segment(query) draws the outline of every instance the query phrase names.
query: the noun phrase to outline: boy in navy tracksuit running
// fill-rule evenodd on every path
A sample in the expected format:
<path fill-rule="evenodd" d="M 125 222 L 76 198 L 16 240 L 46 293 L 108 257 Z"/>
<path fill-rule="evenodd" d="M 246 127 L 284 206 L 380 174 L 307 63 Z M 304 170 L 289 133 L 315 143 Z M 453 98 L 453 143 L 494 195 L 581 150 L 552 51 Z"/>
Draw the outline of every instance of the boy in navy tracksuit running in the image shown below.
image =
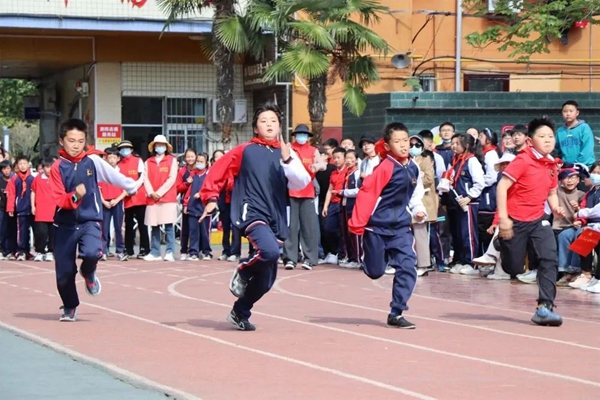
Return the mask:
<path fill-rule="evenodd" d="M 388 264 L 395 269 L 392 294 L 391 310 L 387 320 L 387 325 L 413 330 L 416 326 L 405 319 L 401 313 L 408 309 L 407 304 L 415 286 L 417 277 L 416 266 L 416 255 L 414 249 L 414 238 L 411 228 L 411 219 L 414 218 L 417 223 L 422 223 L 427 216 L 422 201 L 424 190 L 418 165 L 409 158 L 409 136 L 407 127 L 403 124 L 394 122 L 385 126 L 383 139 L 379 141 L 377 147 L 383 146 L 383 152 L 379 151 L 382 160 L 371 176 L 365 178 L 356 200 L 354 212 L 348 224 L 350 232 L 359 235 L 363 234 L 364 273 L 372 279 L 378 279 L 383 275 Z"/>
<path fill-rule="evenodd" d="M 183 202 L 184 210 L 184 214 L 188 214 L 189 241 L 188 256 L 188 260 L 193 261 L 198 261 L 200 253 L 204 261 L 212 259 L 212 250 L 210 246 L 210 236 L 212 219 L 210 216 L 200 221 L 199 220 L 204 211 L 204 206 L 200 198 L 200 191 L 207 175 L 207 167 L 208 155 L 204 154 L 198 154 L 195 166 L 196 170 L 189 174 L 192 178 L 192 182 L 185 194 Z"/>
<path fill-rule="evenodd" d="M 51 171 L 51 181 L 53 198 L 58 208 L 54 217 L 55 231 L 55 267 L 58 291 L 63 302 L 63 312 L 59 321 L 76 321 L 76 308 L 80 305 L 75 282 L 77 271 L 76 257 L 77 253 L 82 260 L 80 271 L 85 280 L 86 291 L 93 296 L 100 294 L 101 284 L 95 274 L 98 261 L 102 255 L 101 228 L 103 217 L 100 191 L 98 187 L 98 182 L 106 182 L 126 190 L 130 195 L 135 193 L 137 186 L 135 181 L 122 175 L 98 156 L 88 154 L 85 150 L 87 125 L 80 119 L 70 119 L 61 125 L 59 141 L 63 148 L 59 150 L 59 158 L 53 165 Z"/>
<path fill-rule="evenodd" d="M 31 173 L 29 159 L 25 156 L 19 156 L 16 160 L 16 173 L 7 184 L 7 211 L 9 215 L 16 218 L 17 226 L 17 261 L 24 261 L 30 256 L 30 229 L 33 227 L 34 217 L 32 213 L 31 196 L 31 190 L 34 179 Z"/>
<path fill-rule="evenodd" d="M 255 136 L 250 142 L 237 146 L 226 154 L 211 169 L 200 192 L 200 196 L 205 208 L 201 220 L 215 211 L 219 196 L 229 177 L 235 178 L 231 206 L 231 217 L 233 224 L 253 245 L 257 252 L 250 259 L 242 261 L 234 271 L 230 284 L 230 291 L 238 298 L 227 318 L 238 330 L 256 330 L 255 326 L 249 322 L 252 307 L 263 295 L 269 291 L 276 279 L 277 265 L 281 247 L 289 234 L 287 218 L 287 208 L 289 204 L 288 190 L 300 190 L 310 183 L 311 178 L 299 158 L 284 141 L 281 135 L 282 114 L 278 106 L 272 103 L 266 103 L 259 106 L 255 112 L 252 124 Z"/>

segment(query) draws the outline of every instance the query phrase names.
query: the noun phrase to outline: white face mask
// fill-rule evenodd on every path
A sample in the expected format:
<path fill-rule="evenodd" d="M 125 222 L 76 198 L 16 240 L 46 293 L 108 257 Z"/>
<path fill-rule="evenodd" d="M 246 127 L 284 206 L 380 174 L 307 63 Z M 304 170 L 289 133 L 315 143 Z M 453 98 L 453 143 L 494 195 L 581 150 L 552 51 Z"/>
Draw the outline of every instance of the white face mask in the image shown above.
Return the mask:
<path fill-rule="evenodd" d="M 154 149 L 157 154 L 161 155 L 165 153 L 167 147 L 163 145 L 155 145 L 155 147 Z"/>
<path fill-rule="evenodd" d="M 421 155 L 423 150 L 423 148 L 422 147 L 418 148 L 416 147 L 412 147 L 409 149 L 409 153 L 412 157 L 416 157 Z"/>
<path fill-rule="evenodd" d="M 596 186 L 600 186 L 600 174 L 597 174 L 594 173 L 590 174 L 590 179 L 593 185 Z"/>
<path fill-rule="evenodd" d="M 206 167 L 207 166 L 203 163 L 196 163 L 195 165 L 198 170 L 204 170 Z"/>

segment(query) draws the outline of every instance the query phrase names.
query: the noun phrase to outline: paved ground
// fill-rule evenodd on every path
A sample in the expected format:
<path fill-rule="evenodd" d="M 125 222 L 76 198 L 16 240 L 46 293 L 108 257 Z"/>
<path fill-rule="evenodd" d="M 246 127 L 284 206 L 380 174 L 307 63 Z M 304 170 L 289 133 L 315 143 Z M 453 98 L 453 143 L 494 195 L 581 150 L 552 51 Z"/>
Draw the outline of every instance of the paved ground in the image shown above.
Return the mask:
<path fill-rule="evenodd" d="M 83 362 L 0 328 L 0 398 L 4 399 L 33 400 L 49 399 L 72 400 L 88 399 L 95 400 L 117 399 L 138 400 L 165 399 L 163 394 L 140 385 L 136 387 L 131 383 L 121 380 L 106 371 L 87 363 Z"/>

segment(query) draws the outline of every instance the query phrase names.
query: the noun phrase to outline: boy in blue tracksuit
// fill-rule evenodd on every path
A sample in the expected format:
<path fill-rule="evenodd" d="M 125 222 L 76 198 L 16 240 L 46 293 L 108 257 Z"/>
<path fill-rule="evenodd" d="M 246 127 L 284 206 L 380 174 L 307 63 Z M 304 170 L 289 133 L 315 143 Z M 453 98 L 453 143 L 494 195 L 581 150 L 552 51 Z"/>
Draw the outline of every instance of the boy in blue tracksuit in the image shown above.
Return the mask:
<path fill-rule="evenodd" d="M 54 219 L 55 231 L 55 243 L 54 250 L 57 285 L 63 304 L 63 312 L 59 321 L 76 321 L 76 308 L 80 305 L 75 282 L 77 271 L 76 256 L 82 259 L 80 271 L 85 280 L 86 291 L 93 296 L 100 294 L 101 284 L 95 274 L 97 264 L 102 255 L 101 229 L 103 218 L 101 199 L 98 183 L 105 182 L 120 187 L 131 195 L 137 191 L 136 181 L 121 174 L 98 156 L 89 154 L 85 151 L 87 126 L 81 119 L 70 119 L 60 126 L 59 141 L 62 147 L 59 151 L 60 158 L 53 164 L 50 175 L 53 199 L 57 207 Z"/>
<path fill-rule="evenodd" d="M 572 164 L 579 163 L 590 167 L 595 163 L 594 145 L 595 141 L 593 133 L 589 125 L 578 118 L 580 112 L 576 101 L 570 100 L 564 103 L 562 107 L 562 114 L 565 124 L 557 129 L 556 136 L 556 143 L 554 153 L 559 158 L 566 164 Z"/>
<path fill-rule="evenodd" d="M 287 208 L 289 204 L 288 190 L 301 190 L 311 182 L 311 178 L 298 156 L 284 141 L 281 130 L 283 116 L 278 106 L 272 103 L 260 104 L 255 112 L 252 123 L 255 136 L 250 142 L 239 145 L 227 153 L 210 169 L 199 195 L 205 207 L 201 220 L 216 211 L 218 198 L 229 178 L 234 177 L 234 182 L 231 205 L 231 219 L 235 228 L 239 229 L 254 247 L 255 252 L 250 259 L 242 261 L 235 269 L 229 285 L 230 290 L 238 299 L 226 319 L 238 329 L 244 331 L 252 331 L 257 328 L 249 322 L 252 306 L 269 291 L 276 279 L 277 263 L 283 243 L 289 235 L 287 216 Z"/>
<path fill-rule="evenodd" d="M 413 329 L 417 326 L 403 318 L 402 312 L 408 309 L 407 303 L 414 289 L 417 277 L 416 266 L 416 255 L 414 249 L 414 238 L 411 228 L 411 219 L 414 218 L 417 223 L 422 223 L 427 215 L 422 202 L 424 190 L 419 169 L 416 163 L 409 158 L 409 136 L 407 127 L 401 123 L 394 122 L 385 126 L 383 139 L 375 146 L 383 151 L 378 151 L 382 160 L 371 176 L 364 179 L 356 200 L 354 212 L 348 224 L 350 232 L 357 235 L 363 235 L 364 273 L 372 279 L 378 279 L 383 275 L 388 264 L 395 269 L 392 294 L 391 310 L 387 320 L 388 325 L 405 329 Z"/>
<path fill-rule="evenodd" d="M 33 226 L 34 217 L 32 212 L 31 197 L 31 188 L 35 177 L 31 174 L 29 159 L 25 156 L 18 156 L 15 162 L 16 168 L 16 172 L 7 184 L 7 203 L 6 210 L 10 217 L 15 217 L 17 224 L 17 261 L 24 261 L 30 256 L 30 230 Z"/>
<path fill-rule="evenodd" d="M 188 260 L 193 261 L 197 261 L 201 253 L 203 261 L 211 260 L 212 258 L 210 243 L 210 235 L 212 218 L 208 217 L 199 222 L 199 218 L 203 215 L 204 207 L 200 198 L 200 191 L 204 183 L 207 173 L 207 167 L 208 155 L 202 153 L 197 156 L 195 167 L 195 171 L 191 172 L 192 182 L 187 191 L 184 197 L 183 203 L 184 207 L 184 213 L 188 215 L 189 239 Z"/>

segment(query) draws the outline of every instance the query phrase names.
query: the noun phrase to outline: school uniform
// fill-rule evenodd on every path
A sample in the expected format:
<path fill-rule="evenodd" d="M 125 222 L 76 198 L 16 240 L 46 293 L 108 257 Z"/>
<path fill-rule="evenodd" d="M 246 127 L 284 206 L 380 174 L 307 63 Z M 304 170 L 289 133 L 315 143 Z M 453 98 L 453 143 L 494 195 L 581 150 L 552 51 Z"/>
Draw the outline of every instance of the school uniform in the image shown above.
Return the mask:
<path fill-rule="evenodd" d="M 407 303 L 415 286 L 417 277 L 416 268 L 416 255 L 414 249 L 414 239 L 411 229 L 411 217 L 419 212 L 427 214 L 422 202 L 424 190 L 419 169 L 413 160 L 400 161 L 388 154 L 370 177 L 364 180 L 357 197 L 353 214 L 348 224 L 350 232 L 357 235 L 363 235 L 363 249 L 364 253 L 363 264 L 365 274 L 372 279 L 378 279 L 383 275 L 388 264 L 395 269 L 392 293 L 391 311 L 390 315 L 399 315 L 408 308 Z"/>
<path fill-rule="evenodd" d="M 349 262 L 361 262 L 362 258 L 362 246 L 361 242 L 362 238 L 358 235 L 350 233 L 348 226 L 348 222 L 352 216 L 356 200 L 356 196 L 358 195 L 361 183 L 360 174 L 360 170 L 356 167 L 355 167 L 347 171 L 342 192 L 341 215 L 342 213 L 342 232 Z"/>
<path fill-rule="evenodd" d="M 111 241 L 111 221 L 115 234 L 115 250 L 116 254 L 124 254 L 124 240 L 122 228 L 123 228 L 124 216 L 124 205 L 122 199 L 114 206 L 110 208 L 103 207 L 102 239 L 103 243 L 103 254 L 108 255 Z M 123 191 L 121 188 L 102 182 L 99 186 L 102 197 L 105 201 L 109 202 L 118 198 L 122 195 Z M 120 171 L 118 165 L 115 169 L 119 173 Z"/>
<path fill-rule="evenodd" d="M 34 245 L 36 253 L 42 254 L 46 253 L 46 248 L 48 253 L 53 253 L 54 237 L 54 229 L 53 225 L 56 206 L 52 199 L 52 189 L 51 182 L 48 176 L 43 173 L 37 175 L 34 180 L 32 186 L 32 190 L 35 194 L 35 207 L 36 211 L 34 219 Z"/>
<path fill-rule="evenodd" d="M 0 176 L 0 255 L 4 257 L 14 254 L 16 250 L 16 222 L 15 217 L 10 217 L 7 211 L 7 188 L 10 178 L 7 180 Z"/>
<path fill-rule="evenodd" d="M 101 199 L 98 182 L 106 182 L 123 188 L 130 194 L 134 193 L 138 187 L 134 180 L 126 178 L 98 156 L 84 153 L 75 158 L 69 156 L 62 148 L 59 152 L 60 158 L 52 165 L 51 175 L 52 195 L 55 203 L 58 207 L 54 217 L 55 231 L 55 243 L 54 250 L 57 287 L 65 309 L 74 309 L 80 304 L 75 283 L 75 277 L 77 273 L 76 254 L 81 260 L 80 273 L 85 277 L 93 275 L 96 270 L 97 264 L 103 253 L 101 238 L 101 233 L 103 218 Z M 76 187 L 80 184 L 85 185 L 86 193 L 83 197 L 77 200 L 74 196 Z"/>
<path fill-rule="evenodd" d="M 341 207 L 342 195 L 331 195 L 330 202 L 325 223 L 325 229 L 327 234 L 335 238 L 337 245 L 337 252 L 338 260 L 345 258 L 347 254 L 343 238 L 340 233 L 342 229 L 342 218 Z M 347 167 L 343 166 L 342 168 L 336 168 L 332 173 L 330 179 L 330 183 L 332 190 L 339 191 L 343 189 L 347 171 Z"/>
<path fill-rule="evenodd" d="M 500 180 L 501 174 L 495 170 L 495 166 L 499 159 L 499 157 L 496 146 L 488 145 L 483 150 L 483 154 L 485 167 L 484 170 L 484 188 L 481 194 L 478 215 L 478 236 L 479 240 L 478 255 L 483 255 L 488 247 L 492 239 L 492 235 L 486 232 L 491 225 L 496 211 L 496 189 L 498 181 Z"/>
<path fill-rule="evenodd" d="M 451 202 L 448 207 L 448 215 L 449 223 L 452 234 L 452 240 L 454 252 L 454 260 L 457 265 L 471 265 L 473 258 L 477 257 L 479 247 L 478 228 L 477 218 L 478 220 L 479 201 L 481 193 L 484 187 L 484 174 L 482 166 L 478 159 L 471 152 L 464 155 L 455 157 L 451 166 L 452 172 L 452 186 L 457 195 L 464 198 L 469 197 L 471 200 L 467 207 L 466 212 L 460 207 L 454 198 L 454 193 L 450 192 Z"/>
<path fill-rule="evenodd" d="M 219 218 L 222 226 L 223 234 L 222 240 L 223 254 L 228 257 L 232 256 L 241 257 L 241 232 L 232 224 L 231 215 L 231 198 L 234 182 L 233 178 L 229 178 L 224 188 L 220 194 L 218 203 L 219 211 Z"/>
<path fill-rule="evenodd" d="M 183 205 L 185 196 L 190 187 L 190 183 L 188 183 L 188 179 L 191 175 L 193 170 L 191 170 L 186 166 L 179 168 L 177 176 L 176 183 L 176 187 L 177 193 L 181 196 L 180 199 L 181 204 Z M 180 251 L 181 256 L 188 254 L 189 238 L 189 215 L 181 213 L 181 218 L 180 243 L 181 246 Z"/>
<path fill-rule="evenodd" d="M 192 175 L 193 179 L 192 183 L 189 187 L 184 197 L 184 207 L 187 207 L 187 212 L 189 224 L 189 242 L 188 254 L 191 256 L 197 256 L 200 254 L 207 255 L 211 255 L 212 251 L 210 244 L 210 237 L 212 218 L 209 216 L 201 222 L 197 222 L 204 211 L 204 205 L 200 199 L 196 199 L 194 196 L 199 193 L 204 183 L 207 173 L 206 169 L 203 171 L 198 171 Z"/>
<path fill-rule="evenodd" d="M 212 167 L 200 191 L 203 204 L 218 201 L 219 195 L 227 183 L 227 178 L 231 177 L 235 179 L 233 188 L 231 206 L 231 217 L 234 225 L 253 245 L 256 251 L 253 257 L 240 263 L 235 272 L 247 285 L 243 293 L 234 304 L 233 311 L 237 316 L 247 320 L 250 316 L 252 307 L 263 295 L 269 291 L 276 279 L 277 261 L 280 255 L 280 248 L 289 235 L 287 212 L 289 205 L 288 190 L 300 190 L 310 182 L 310 177 L 296 154 L 292 150 L 290 160 L 281 161 L 281 150 L 278 140 L 269 141 L 255 136 L 250 142 L 238 146 L 226 153 L 221 160 Z"/>
<path fill-rule="evenodd" d="M 7 213 L 13 213 L 16 219 L 17 227 L 17 253 L 24 255 L 28 255 L 30 251 L 30 230 L 33 226 L 34 219 L 31 210 L 31 189 L 34 178 L 29 170 L 25 173 L 17 172 L 8 183 L 7 188 Z"/>

